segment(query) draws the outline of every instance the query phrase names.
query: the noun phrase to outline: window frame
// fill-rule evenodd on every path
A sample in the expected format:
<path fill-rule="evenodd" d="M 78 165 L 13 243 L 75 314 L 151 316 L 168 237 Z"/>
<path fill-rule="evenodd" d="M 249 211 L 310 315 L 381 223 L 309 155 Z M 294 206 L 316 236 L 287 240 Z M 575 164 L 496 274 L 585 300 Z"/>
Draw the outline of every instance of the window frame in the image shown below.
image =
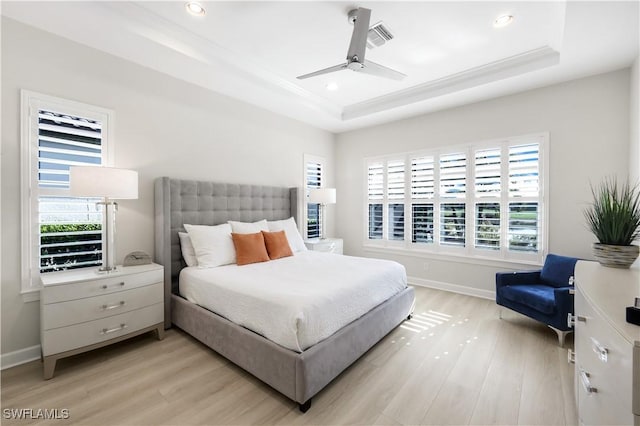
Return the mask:
<path fill-rule="evenodd" d="M 25 302 L 39 300 L 39 291 L 41 287 L 40 272 L 38 199 L 41 195 L 48 196 L 70 196 L 69 191 L 64 189 L 46 189 L 43 195 L 38 186 L 38 142 L 39 138 L 38 109 L 47 109 L 62 113 L 101 121 L 103 127 L 101 132 L 102 166 L 113 166 L 114 152 L 112 140 L 116 113 L 112 110 L 92 105 L 22 89 L 21 94 L 20 119 L 20 149 L 21 161 L 20 186 L 21 208 L 21 293 Z"/>
<path fill-rule="evenodd" d="M 309 237 L 308 230 L 308 208 L 309 188 L 307 185 L 307 167 L 308 163 L 312 163 L 319 164 L 321 172 L 320 175 L 320 184 L 319 188 L 324 188 L 326 185 L 326 159 L 320 156 L 309 154 L 303 154 L 303 189 L 304 193 L 303 204 L 303 209 L 302 234 L 305 240 L 319 238 L 322 234 L 322 228 L 324 225 L 322 222 L 322 206 L 319 206 L 318 215 L 318 220 L 319 224 L 318 229 L 318 237 Z"/>
<path fill-rule="evenodd" d="M 364 158 L 363 219 L 363 247 L 365 251 L 382 252 L 391 252 L 415 256 L 480 263 L 485 261 L 498 265 L 541 265 L 548 250 L 549 216 L 548 212 L 549 196 L 548 188 L 549 150 L 549 132 L 535 133 L 458 145 Z M 535 199 L 539 204 L 538 231 L 538 252 L 521 252 L 508 249 L 509 203 L 515 200 L 508 194 L 509 170 L 509 147 L 537 142 L 539 147 L 538 168 L 538 178 L 539 196 Z M 388 241 L 386 231 L 388 226 L 386 182 L 387 162 L 404 157 L 405 167 L 405 237 L 403 241 Z M 501 157 L 501 191 L 498 197 L 481 197 L 476 194 L 475 157 L 476 151 L 500 147 Z M 440 195 L 439 164 L 441 156 L 464 151 L 466 158 L 465 198 L 447 198 Z M 500 203 L 501 239 L 499 251 L 475 247 L 476 231 L 476 203 Z M 384 191 L 382 200 L 378 201 L 383 204 L 383 239 L 369 239 L 369 207 L 368 180 L 369 164 L 383 162 Z M 465 247 L 440 245 L 440 205 L 447 202 L 465 204 Z M 433 175 L 434 186 L 433 197 L 413 198 L 411 184 L 412 160 L 420 157 L 433 157 L 434 168 Z M 412 243 L 413 204 L 433 204 L 433 243 Z M 531 198 L 521 198 L 518 202 L 528 202 Z"/>

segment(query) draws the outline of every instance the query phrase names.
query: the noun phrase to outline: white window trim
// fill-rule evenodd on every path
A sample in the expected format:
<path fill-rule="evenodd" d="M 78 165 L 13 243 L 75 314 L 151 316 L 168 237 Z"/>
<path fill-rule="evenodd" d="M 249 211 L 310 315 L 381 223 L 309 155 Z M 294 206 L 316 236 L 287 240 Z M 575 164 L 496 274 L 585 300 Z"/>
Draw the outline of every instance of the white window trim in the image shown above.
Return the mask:
<path fill-rule="evenodd" d="M 38 221 L 33 219 L 37 212 L 36 208 L 37 202 L 32 195 L 38 188 L 37 174 L 33 172 L 32 168 L 38 161 L 37 143 L 38 139 L 38 125 L 34 126 L 33 111 L 41 108 L 58 110 L 73 115 L 81 116 L 102 121 L 103 125 L 102 138 L 106 142 L 103 146 L 103 166 L 113 166 L 114 153 L 112 137 L 114 128 L 115 114 L 112 110 L 74 101 L 64 99 L 23 89 L 21 93 L 20 136 L 21 174 L 20 178 L 21 192 L 21 292 L 24 302 L 39 301 L 39 291 L 41 287 L 39 268 L 39 257 L 37 251 L 39 247 L 38 232 Z"/>
<path fill-rule="evenodd" d="M 467 212 L 475 212 L 475 203 L 478 199 L 475 194 L 475 188 L 470 184 L 475 162 L 472 156 L 476 150 L 500 146 L 508 141 L 508 145 L 518 145 L 521 140 L 525 143 L 533 138 L 539 139 L 539 181 L 540 195 L 539 199 L 541 215 L 540 224 L 541 230 L 539 234 L 541 250 L 536 254 L 508 251 L 506 244 L 493 253 L 474 248 L 474 242 L 470 230 L 475 224 L 474 220 L 465 222 L 466 247 L 448 247 L 437 244 L 439 237 L 439 220 L 436 216 L 434 207 L 434 244 L 429 246 L 411 242 L 411 229 L 412 217 L 410 191 L 410 179 L 405 179 L 405 241 L 388 241 L 384 232 L 382 240 L 369 240 L 368 235 L 368 180 L 363 178 L 363 233 L 362 246 L 365 251 L 380 253 L 398 254 L 422 258 L 427 258 L 466 263 L 490 265 L 501 267 L 540 266 L 549 250 L 548 244 L 549 222 L 549 181 L 548 177 L 549 161 L 549 132 L 544 132 L 534 133 L 439 148 L 363 158 L 363 177 L 368 175 L 368 164 L 381 161 L 384 165 L 384 175 L 386 180 L 386 162 L 394 159 L 405 158 L 405 170 L 411 170 L 410 162 L 412 157 L 432 155 L 439 157 L 443 154 L 464 151 L 467 155 L 467 166 L 466 197 L 458 201 L 466 203 Z M 439 195 L 440 187 L 435 187 L 434 198 L 429 200 L 435 205 L 444 201 Z M 386 214 L 385 209 L 387 197 L 386 192 L 379 202 L 383 204 L 383 215 Z M 501 193 L 501 200 L 508 200 L 508 195 L 504 189 Z M 384 215 L 383 230 L 386 232 L 388 218 Z M 501 236 L 506 235 L 508 224 L 501 229 Z M 501 201 L 501 208 L 507 205 Z M 509 163 L 502 161 L 503 167 Z"/>
<path fill-rule="evenodd" d="M 312 162 L 321 164 L 322 168 L 321 183 L 320 187 L 324 187 L 326 183 L 326 158 L 319 156 L 305 153 L 303 156 L 303 182 L 302 191 L 303 189 L 302 202 L 303 205 L 302 210 L 303 220 L 301 221 L 301 234 L 306 241 L 308 238 L 307 232 L 308 228 L 307 219 L 308 221 L 308 199 L 307 176 L 307 163 Z"/>

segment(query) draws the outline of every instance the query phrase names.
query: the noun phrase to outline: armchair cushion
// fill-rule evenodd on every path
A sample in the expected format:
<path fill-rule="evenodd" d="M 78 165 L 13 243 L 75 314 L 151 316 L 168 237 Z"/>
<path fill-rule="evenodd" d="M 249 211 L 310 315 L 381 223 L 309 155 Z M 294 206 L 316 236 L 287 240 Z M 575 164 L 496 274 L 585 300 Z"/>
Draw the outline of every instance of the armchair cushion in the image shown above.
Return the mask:
<path fill-rule="evenodd" d="M 548 254 L 543 267 L 540 273 L 540 277 L 543 283 L 555 287 L 565 287 L 569 285 L 569 280 L 574 274 L 574 270 L 577 259 L 575 258 L 552 254 Z"/>
<path fill-rule="evenodd" d="M 506 286 L 501 289 L 501 296 L 505 299 L 528 307 L 544 314 L 552 315 L 556 308 L 556 304 L 554 288 L 550 286 L 537 284 L 538 285 L 524 285 Z"/>

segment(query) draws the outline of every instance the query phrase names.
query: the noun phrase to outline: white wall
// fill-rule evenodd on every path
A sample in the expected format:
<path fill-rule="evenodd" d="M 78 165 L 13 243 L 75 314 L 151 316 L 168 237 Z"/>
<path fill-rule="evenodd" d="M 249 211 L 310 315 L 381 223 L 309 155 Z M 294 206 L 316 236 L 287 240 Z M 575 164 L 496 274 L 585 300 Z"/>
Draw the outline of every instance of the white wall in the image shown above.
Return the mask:
<path fill-rule="evenodd" d="M 629 177 L 631 184 L 636 184 L 640 186 L 640 56 L 634 62 L 630 71 L 630 133 L 629 156 Z M 640 269 L 640 258 L 631 266 Z M 640 241 L 636 241 L 635 244 L 640 244 Z"/>
<path fill-rule="evenodd" d="M 303 186 L 303 153 L 326 157 L 328 184 L 333 186 L 335 135 L 203 89 L 73 42 L 3 18 L 2 23 L 2 250 L 1 280 L 2 302 L 2 355 L 39 344 L 39 307 L 37 302 L 24 303 L 19 293 L 20 281 L 19 149 L 20 145 L 19 123 L 20 89 L 26 89 L 112 109 L 115 113 L 115 166 L 139 171 L 139 200 L 122 200 L 118 214 L 117 259 L 134 250 L 142 250 L 152 254 L 154 249 L 153 222 L 153 180 L 160 176 L 280 186 Z"/>
<path fill-rule="evenodd" d="M 640 56 L 634 62 L 631 68 L 630 87 L 630 134 L 629 157 L 629 172 L 630 182 L 640 184 L 640 96 Z M 640 262 L 635 263 L 640 265 Z"/>
<path fill-rule="evenodd" d="M 364 174 L 363 157 L 488 140 L 503 137 L 548 131 L 550 136 L 550 202 L 550 252 L 591 259 L 590 245 L 595 240 L 585 228 L 582 209 L 591 198 L 589 182 L 597 183 L 606 175 L 627 176 L 629 165 L 629 70 L 627 69 L 505 97 L 338 135 L 336 147 L 336 182 L 338 190 L 337 211 L 338 220 L 337 233 L 345 239 L 345 253 L 353 255 L 379 257 L 384 255 L 365 251 L 363 247 L 364 233 L 363 226 Z M 495 286 L 495 271 L 504 270 L 504 266 L 490 266 L 401 255 L 386 256 L 404 264 L 410 277 L 442 283 L 466 287 L 471 294 L 490 296 Z"/>

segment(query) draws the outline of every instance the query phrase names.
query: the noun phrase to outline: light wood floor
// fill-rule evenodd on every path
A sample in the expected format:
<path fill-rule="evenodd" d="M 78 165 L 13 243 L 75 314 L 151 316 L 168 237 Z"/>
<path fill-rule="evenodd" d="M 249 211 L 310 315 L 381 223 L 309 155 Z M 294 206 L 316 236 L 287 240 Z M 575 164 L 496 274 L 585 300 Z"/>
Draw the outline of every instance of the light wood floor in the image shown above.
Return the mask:
<path fill-rule="evenodd" d="M 504 311 L 503 320 L 498 319 L 498 308 L 493 301 L 423 288 L 416 288 L 417 304 L 414 318 L 397 328 L 315 397 L 310 410 L 305 414 L 298 412 L 297 405 L 177 329 L 169 330 L 163 341 L 158 341 L 150 334 L 95 351 L 59 361 L 53 380 L 42 381 L 42 364 L 38 361 L 2 371 L 1 408 L 69 409 L 69 420 L 52 420 L 48 424 L 114 425 L 129 424 L 145 425 L 236 424 L 439 424 L 565 425 L 577 424 L 573 390 L 573 371 L 566 361 L 566 348 L 559 348 L 554 332 L 544 326 L 510 311 Z M 3 420 L 3 424 L 36 424 L 38 420 Z M 566 346 L 574 345 L 571 336 Z"/>

